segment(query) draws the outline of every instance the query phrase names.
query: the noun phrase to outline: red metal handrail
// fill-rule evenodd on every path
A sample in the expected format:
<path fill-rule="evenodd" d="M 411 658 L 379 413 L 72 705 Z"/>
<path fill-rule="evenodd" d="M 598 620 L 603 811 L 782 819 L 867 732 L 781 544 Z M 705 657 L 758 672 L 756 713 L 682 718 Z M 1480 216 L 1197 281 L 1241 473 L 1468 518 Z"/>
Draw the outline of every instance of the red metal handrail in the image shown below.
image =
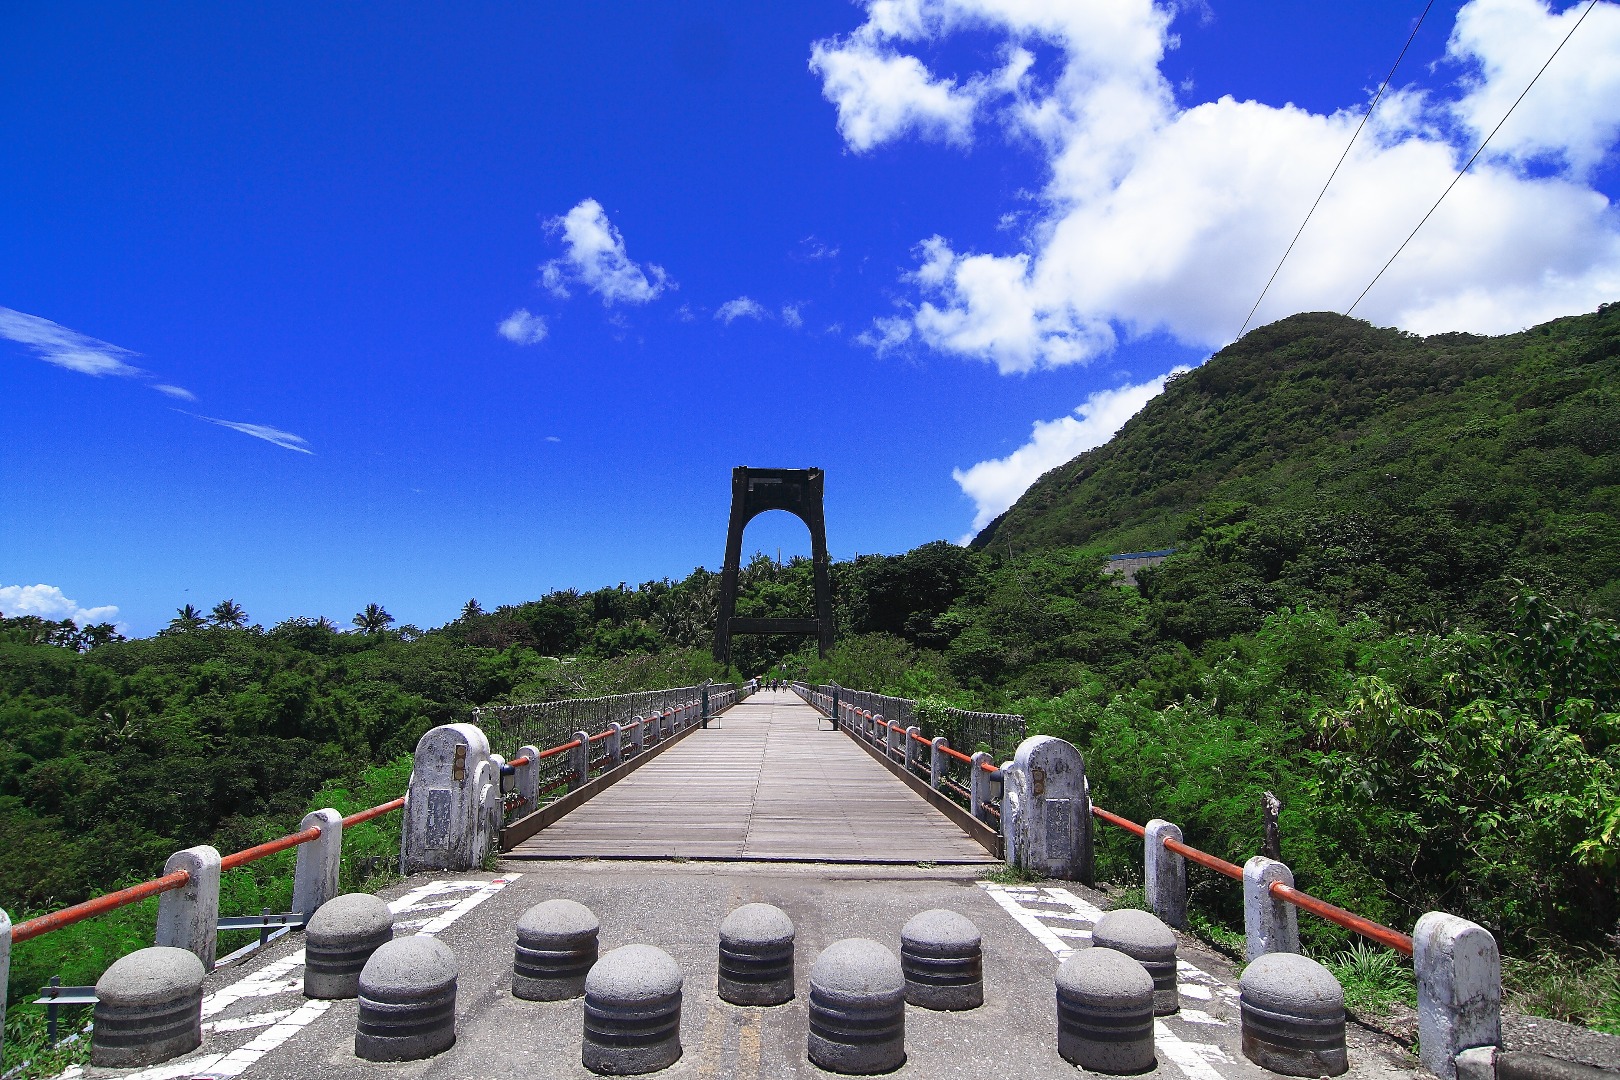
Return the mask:
<path fill-rule="evenodd" d="M 594 743 L 610 737 L 613 733 L 610 728 L 610 730 L 598 733 L 589 737 L 588 742 Z"/>
<path fill-rule="evenodd" d="M 1413 955 L 1413 942 L 1410 936 L 1341 908 L 1281 882 L 1273 882 L 1267 887 L 1272 895 L 1293 905 L 1395 950 L 1409 957 Z M 1162 840 L 1164 848 L 1202 866 L 1236 880 L 1243 880 L 1243 869 L 1237 865 L 1165 836 Z M 1092 815 L 1140 836 L 1146 836 L 1145 827 L 1093 804 Z"/>
<path fill-rule="evenodd" d="M 185 887 L 190 881 L 190 872 L 179 870 L 139 884 L 16 924 L 12 931 L 12 942 L 19 943 L 101 914 L 139 902 L 148 898 Z M 221 858 L 221 871 L 232 869 L 316 839 L 321 835 L 320 827 L 310 828 L 231 854 Z M 342 824 L 344 828 L 382 815 L 404 806 L 404 798 L 399 798 L 344 818 Z"/>

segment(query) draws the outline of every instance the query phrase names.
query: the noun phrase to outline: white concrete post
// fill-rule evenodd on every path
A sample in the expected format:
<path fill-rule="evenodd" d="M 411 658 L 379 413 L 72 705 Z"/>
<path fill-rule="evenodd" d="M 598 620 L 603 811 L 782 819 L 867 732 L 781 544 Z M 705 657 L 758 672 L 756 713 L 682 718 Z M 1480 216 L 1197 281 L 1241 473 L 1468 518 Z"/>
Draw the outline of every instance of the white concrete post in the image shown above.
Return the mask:
<path fill-rule="evenodd" d="M 971 755 L 970 770 L 970 809 L 973 817 L 981 821 L 987 819 L 984 808 L 990 801 L 990 775 L 982 766 L 990 764 L 991 758 L 988 753 L 981 751 Z"/>
<path fill-rule="evenodd" d="M 341 862 L 342 816 L 336 809 L 326 808 L 307 814 L 301 821 L 299 831 L 315 827 L 321 830 L 320 837 L 299 846 L 297 850 L 292 905 L 292 912 L 312 916 L 319 907 L 338 893 Z"/>
<path fill-rule="evenodd" d="M 6 911 L 0 908 L 0 1070 L 4 1065 L 4 1050 L 3 1039 L 12 934 L 12 923 Z"/>
<path fill-rule="evenodd" d="M 1179 827 L 1165 820 L 1155 818 L 1146 823 L 1144 840 L 1144 875 L 1146 900 L 1150 910 L 1167 925 L 1183 930 L 1187 924 L 1186 862 L 1184 857 L 1165 848 L 1164 839 L 1179 841 L 1184 837 Z"/>
<path fill-rule="evenodd" d="M 184 949 L 196 954 L 207 971 L 214 968 L 221 866 L 221 854 L 212 846 L 200 845 L 176 852 L 165 862 L 164 875 L 181 870 L 187 871 L 191 879 L 180 889 L 162 894 L 159 903 L 154 944 Z"/>
<path fill-rule="evenodd" d="M 1002 828 L 1007 862 L 1046 877 L 1091 883 L 1093 871 L 1091 807 L 1083 757 L 1074 745 L 1052 736 L 1033 736 L 1022 741 L 1011 765 L 1004 769 Z"/>
<path fill-rule="evenodd" d="M 904 733 L 905 746 L 904 763 L 908 773 L 913 772 L 917 762 L 920 732 L 920 727 L 914 725 L 907 728 Z"/>
<path fill-rule="evenodd" d="M 515 767 L 516 791 L 519 798 L 518 812 L 520 816 L 538 810 L 539 768 L 539 749 L 531 744 L 520 747 L 517 757 L 527 759 L 526 763 Z"/>
<path fill-rule="evenodd" d="M 1291 887 L 1294 883 L 1292 872 L 1284 863 L 1261 856 L 1253 856 L 1243 867 L 1243 888 L 1246 938 L 1245 957 L 1248 962 L 1270 953 L 1300 953 L 1296 907 L 1272 895 L 1270 889 L 1271 883 L 1280 882 Z"/>
<path fill-rule="evenodd" d="M 424 870 L 468 871 L 480 867 L 489 840 L 484 788 L 490 755 L 489 744 L 483 732 L 473 724 L 459 723 L 435 727 L 423 735 L 415 751 L 412 775 L 407 789 L 401 840 L 401 874 L 407 875 Z"/>
<path fill-rule="evenodd" d="M 1442 912 L 1428 912 L 1419 919 L 1413 931 L 1414 963 L 1418 993 L 1419 1063 L 1444 1080 L 1454 1080 L 1457 1074 L 1456 1057 L 1462 1051 L 1500 1044 L 1501 967 L 1498 946 L 1490 933 L 1473 922 Z"/>
<path fill-rule="evenodd" d="M 638 754 L 644 751 L 646 735 L 646 719 L 638 715 L 632 719 L 632 744 L 634 751 Z"/>
<path fill-rule="evenodd" d="M 622 741 L 623 737 L 623 728 L 621 724 L 615 721 L 608 724 L 610 733 L 607 744 L 609 759 L 609 768 L 616 767 L 623 761 Z"/>
<path fill-rule="evenodd" d="M 894 724 L 879 713 L 874 718 L 874 722 L 877 728 L 882 733 L 884 754 L 886 759 L 893 760 L 895 756 L 895 735 Z"/>
<path fill-rule="evenodd" d="M 474 786 L 481 814 L 480 830 L 483 849 L 479 853 L 480 864 L 492 843 L 498 845 L 499 834 L 505 823 L 505 808 L 504 797 L 501 791 L 501 768 L 506 762 L 501 755 L 491 754 L 484 762 L 480 762 L 474 773 Z"/>
<path fill-rule="evenodd" d="M 659 733 L 660 739 L 665 739 L 671 737 L 674 733 L 674 728 L 672 714 L 672 710 L 666 708 L 659 714 Z"/>
<path fill-rule="evenodd" d="M 938 736 L 931 741 L 930 764 L 930 787 L 934 790 L 939 790 L 942 778 L 945 774 L 947 755 L 942 751 L 949 746 L 948 739 L 943 736 Z"/>
<path fill-rule="evenodd" d="M 582 786 L 589 780 L 589 762 L 590 748 L 589 735 L 583 731 L 574 731 L 571 741 L 579 741 L 580 745 L 569 752 L 570 765 L 573 776 L 570 791 Z"/>

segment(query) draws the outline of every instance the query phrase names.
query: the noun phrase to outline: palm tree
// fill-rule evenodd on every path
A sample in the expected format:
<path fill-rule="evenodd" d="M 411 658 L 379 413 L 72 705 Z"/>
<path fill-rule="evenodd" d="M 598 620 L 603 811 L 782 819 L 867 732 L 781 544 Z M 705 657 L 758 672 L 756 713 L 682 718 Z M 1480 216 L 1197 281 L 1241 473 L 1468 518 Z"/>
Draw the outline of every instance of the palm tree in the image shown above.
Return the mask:
<path fill-rule="evenodd" d="M 232 599 L 227 599 L 214 606 L 211 613 L 212 624 L 216 627 L 234 629 L 244 629 L 248 622 L 248 616 L 244 609 Z"/>
<path fill-rule="evenodd" d="M 396 620 L 386 610 L 376 603 L 369 603 L 363 610 L 355 615 L 352 621 L 354 625 L 367 634 L 377 633 L 382 631 Z"/>
<path fill-rule="evenodd" d="M 192 604 L 188 603 L 177 610 L 177 616 L 170 624 L 168 629 L 178 631 L 190 631 L 201 629 L 205 624 L 203 613 Z"/>
<path fill-rule="evenodd" d="M 463 607 L 461 615 L 462 619 L 471 619 L 475 617 L 483 615 L 484 611 L 476 598 L 472 598 Z"/>

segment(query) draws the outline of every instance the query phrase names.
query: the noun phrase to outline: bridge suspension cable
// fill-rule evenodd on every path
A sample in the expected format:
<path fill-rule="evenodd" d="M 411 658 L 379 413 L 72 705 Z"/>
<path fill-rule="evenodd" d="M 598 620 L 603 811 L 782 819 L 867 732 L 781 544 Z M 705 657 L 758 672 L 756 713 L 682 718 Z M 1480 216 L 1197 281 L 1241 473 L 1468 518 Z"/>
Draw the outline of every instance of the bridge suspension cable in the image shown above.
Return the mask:
<path fill-rule="evenodd" d="M 1368 106 L 1345 148 L 1288 246 L 1250 310 L 1236 338 L 1242 337 L 1264 298 L 1315 212 L 1360 134 L 1388 87 L 1435 1 L 1429 0 L 1419 17 L 1384 81 Z"/>
<path fill-rule="evenodd" d="M 1346 317 L 1351 314 L 1371 289 L 1399 256 L 1481 154 L 1583 22 L 1597 4 L 1597 0 L 1590 0 L 1584 11 L 1490 133 L 1456 174 L 1437 200 L 1345 312 Z"/>

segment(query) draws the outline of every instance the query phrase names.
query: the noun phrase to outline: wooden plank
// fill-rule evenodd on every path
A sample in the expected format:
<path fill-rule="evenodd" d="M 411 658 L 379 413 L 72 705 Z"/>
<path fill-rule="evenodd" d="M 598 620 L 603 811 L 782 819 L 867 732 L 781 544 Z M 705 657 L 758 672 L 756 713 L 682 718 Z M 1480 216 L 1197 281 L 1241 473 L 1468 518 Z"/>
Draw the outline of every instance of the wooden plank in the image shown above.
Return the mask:
<path fill-rule="evenodd" d="M 698 731 L 620 783 L 515 847 L 508 858 L 598 857 L 603 858 L 667 857 L 875 862 L 993 862 L 977 842 L 843 735 L 822 725 L 817 714 L 788 691 L 760 694 L 727 712 L 721 725 Z"/>

